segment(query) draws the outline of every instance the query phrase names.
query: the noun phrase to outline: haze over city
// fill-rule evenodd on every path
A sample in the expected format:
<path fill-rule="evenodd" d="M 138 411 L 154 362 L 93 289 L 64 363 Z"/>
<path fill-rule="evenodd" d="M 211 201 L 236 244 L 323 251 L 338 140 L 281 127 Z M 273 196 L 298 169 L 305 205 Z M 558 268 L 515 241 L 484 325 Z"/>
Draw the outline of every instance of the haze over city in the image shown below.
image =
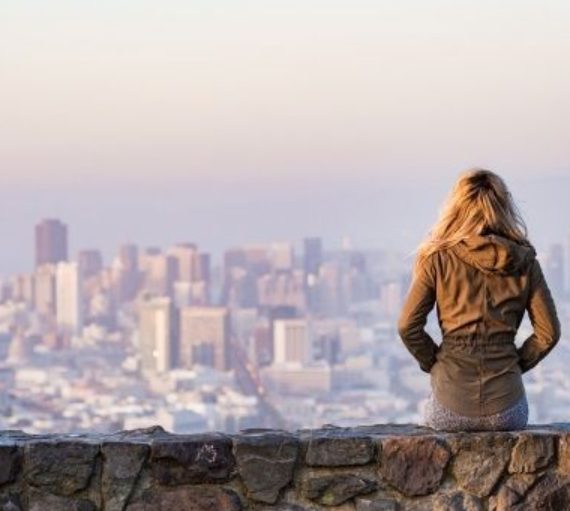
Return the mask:
<path fill-rule="evenodd" d="M 399 2 L 292 0 L 285 2 L 197 0 L 71 2 L 33 0 L 0 4 L 0 236 L 3 241 L 0 259 L 0 427 L 36 432 L 105 431 L 161 424 L 172 432 L 233 431 L 252 426 L 316 427 L 324 423 L 417 422 L 429 382 L 397 337 L 396 320 L 410 282 L 413 251 L 428 232 L 459 173 L 471 167 L 488 168 L 503 176 L 522 212 L 556 298 L 564 333 L 570 304 L 569 100 L 570 7 L 567 2 L 404 0 Z M 526 376 L 532 422 L 568 419 L 570 390 L 565 373 L 570 354 L 562 341 L 557 353 Z M 440 338 L 434 311 L 426 328 Z M 527 320 L 520 328 L 519 341 L 533 331 Z"/>

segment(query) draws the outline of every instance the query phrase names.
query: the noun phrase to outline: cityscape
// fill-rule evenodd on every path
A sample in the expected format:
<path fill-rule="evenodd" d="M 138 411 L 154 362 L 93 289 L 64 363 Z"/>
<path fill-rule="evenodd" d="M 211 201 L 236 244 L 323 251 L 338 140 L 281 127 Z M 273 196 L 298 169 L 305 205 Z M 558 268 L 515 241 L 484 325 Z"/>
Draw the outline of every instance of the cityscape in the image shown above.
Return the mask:
<path fill-rule="evenodd" d="M 422 372 L 397 335 L 397 318 L 411 280 L 412 258 L 400 251 L 358 248 L 345 236 L 334 250 L 316 233 L 299 240 L 279 240 L 226 247 L 219 262 L 194 239 L 167 246 L 141 246 L 133 240 L 120 245 L 112 259 L 105 262 L 101 250 L 92 247 L 69 253 L 72 226 L 60 218 L 43 218 L 29 230 L 35 241 L 34 267 L 27 272 L 3 276 L 0 285 L 0 427 L 35 433 L 62 432 L 106 432 L 158 425 L 178 434 L 211 431 L 233 432 L 256 427 L 287 428 L 418 422 L 429 391 L 429 375 Z M 563 421 L 570 414 L 570 387 L 565 370 L 570 357 L 565 337 L 570 299 L 570 238 L 536 250 L 557 305 L 563 336 L 553 354 L 523 376 L 529 400 L 531 424 Z M 426 329 L 438 343 L 441 337 L 435 309 L 429 316 Z M 519 345 L 533 330 L 527 315 L 516 337 Z"/>

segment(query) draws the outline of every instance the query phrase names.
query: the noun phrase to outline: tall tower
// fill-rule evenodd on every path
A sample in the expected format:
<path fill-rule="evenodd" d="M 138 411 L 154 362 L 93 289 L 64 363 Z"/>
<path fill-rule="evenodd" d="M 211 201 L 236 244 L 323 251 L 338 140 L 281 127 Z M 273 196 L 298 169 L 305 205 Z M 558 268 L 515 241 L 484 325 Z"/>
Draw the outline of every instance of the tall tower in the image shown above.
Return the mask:
<path fill-rule="evenodd" d="M 310 311 L 315 312 L 320 308 L 319 301 L 318 278 L 320 267 L 323 261 L 322 252 L 322 242 L 320 237 L 310 237 L 303 240 L 304 247 L 303 262 L 304 278 L 304 289 L 306 297 L 307 307 Z"/>
<path fill-rule="evenodd" d="M 67 226 L 58 219 L 45 219 L 35 226 L 35 239 L 36 261 L 36 267 L 46 263 L 57 263 L 61 261 L 67 261 L 68 257 L 68 245 Z"/>
<path fill-rule="evenodd" d="M 149 299 L 140 303 L 139 316 L 139 346 L 143 373 L 161 373 L 166 372 L 175 367 L 178 338 L 177 315 L 171 299 L 167 297 L 150 297 Z"/>
<path fill-rule="evenodd" d="M 83 306 L 81 292 L 81 280 L 80 265 L 76 262 L 66 262 L 62 261 L 57 264 L 56 271 L 56 317 L 59 328 L 70 334 L 76 334 L 80 333 L 83 326 L 83 317 L 82 310 Z"/>
<path fill-rule="evenodd" d="M 314 275 L 318 274 L 319 267 L 322 262 L 322 242 L 320 237 L 309 237 L 304 239 L 304 259 L 303 264 L 305 273 Z"/>

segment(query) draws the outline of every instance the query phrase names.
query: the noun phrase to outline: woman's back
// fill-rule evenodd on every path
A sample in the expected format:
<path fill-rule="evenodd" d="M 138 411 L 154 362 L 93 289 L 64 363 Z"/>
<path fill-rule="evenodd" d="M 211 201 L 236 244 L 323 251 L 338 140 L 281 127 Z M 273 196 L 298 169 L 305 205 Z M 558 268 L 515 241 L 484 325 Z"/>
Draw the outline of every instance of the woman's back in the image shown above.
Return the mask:
<path fill-rule="evenodd" d="M 438 401 L 456 413 L 471 417 L 491 415 L 509 408 L 525 394 L 521 374 L 533 367 L 551 350 L 560 337 L 560 326 L 552 298 L 533 248 L 493 233 L 470 235 L 455 245 L 434 252 L 422 262 L 414 278 L 398 322 L 399 333 L 407 348 L 415 356 L 423 370 L 430 373 L 433 392 Z M 442 343 L 438 347 L 424 329 L 427 314 L 435 303 L 442 335 Z M 515 344 L 515 336 L 527 309 L 535 332 L 518 349 Z"/>

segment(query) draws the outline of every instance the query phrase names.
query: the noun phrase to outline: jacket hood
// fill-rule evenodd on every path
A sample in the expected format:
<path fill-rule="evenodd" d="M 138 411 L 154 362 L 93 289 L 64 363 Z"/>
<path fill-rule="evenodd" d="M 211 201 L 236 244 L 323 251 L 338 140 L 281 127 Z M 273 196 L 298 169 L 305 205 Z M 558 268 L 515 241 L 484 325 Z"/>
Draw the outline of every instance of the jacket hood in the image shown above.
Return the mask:
<path fill-rule="evenodd" d="M 500 235 L 491 233 L 483 235 L 476 234 L 472 235 L 451 247 L 455 254 L 467 263 L 477 268 L 483 272 L 504 275 L 525 271 L 535 258 L 536 254 L 534 247 L 520 244 Z"/>

